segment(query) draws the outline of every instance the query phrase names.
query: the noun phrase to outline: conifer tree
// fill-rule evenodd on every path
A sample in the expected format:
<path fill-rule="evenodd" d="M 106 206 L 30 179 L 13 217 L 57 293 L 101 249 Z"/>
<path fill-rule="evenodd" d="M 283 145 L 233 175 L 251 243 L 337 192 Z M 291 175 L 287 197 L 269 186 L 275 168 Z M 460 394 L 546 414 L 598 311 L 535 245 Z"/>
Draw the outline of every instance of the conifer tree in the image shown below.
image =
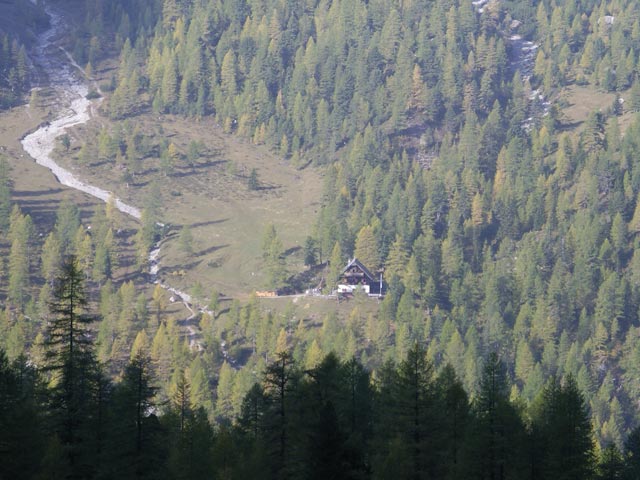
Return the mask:
<path fill-rule="evenodd" d="M 40 467 L 45 452 L 44 407 L 39 401 L 42 388 L 42 381 L 41 374 L 22 357 L 10 362 L 4 351 L 0 350 L 0 428 L 2 432 L 0 443 L 0 478 L 34 478 Z"/>
<path fill-rule="evenodd" d="M 317 242 L 312 236 L 307 236 L 305 240 L 304 248 L 303 252 L 305 265 L 309 267 L 316 265 L 318 258 L 318 247 Z"/>
<path fill-rule="evenodd" d="M 473 437 L 468 454 L 472 457 L 465 460 L 465 467 L 483 476 L 498 479 L 521 478 L 526 468 L 526 462 L 524 452 L 524 427 L 509 399 L 509 386 L 507 380 L 505 365 L 499 359 L 496 353 L 491 353 L 485 362 L 480 383 L 480 389 L 474 402 L 473 407 L 475 421 L 472 427 Z"/>
<path fill-rule="evenodd" d="M 267 418 L 268 422 L 266 426 L 267 436 L 266 441 L 269 448 L 269 454 L 272 473 L 276 478 L 284 478 L 289 476 L 290 444 L 290 401 L 289 396 L 297 377 L 295 364 L 290 354 L 285 351 L 277 353 L 275 361 L 266 368 L 264 381 L 267 395 L 270 406 L 270 410 Z"/>
<path fill-rule="evenodd" d="M 225 361 L 220 369 L 220 370 L 216 392 L 217 396 L 216 407 L 216 414 L 221 418 L 231 418 L 233 410 L 232 397 L 232 392 L 234 381 L 234 372 L 231 366 Z"/>
<path fill-rule="evenodd" d="M 29 215 L 22 215 L 16 204 L 12 212 L 10 223 L 9 240 L 11 244 L 8 261 L 8 298 L 16 307 L 21 308 L 28 296 L 28 287 L 30 283 L 30 247 L 32 232 L 32 223 Z"/>
<path fill-rule="evenodd" d="M 629 107 L 631 111 L 636 112 L 640 112 L 640 81 L 636 78 L 633 83 L 631 88 L 630 97 Z"/>
<path fill-rule="evenodd" d="M 118 475 L 127 478 L 158 478 L 164 467 L 166 449 L 156 417 L 152 412 L 155 405 L 155 396 L 157 389 L 154 384 L 150 359 L 142 352 L 135 355 L 125 368 L 122 380 L 114 389 L 110 412 L 110 423 L 108 433 L 108 447 L 105 453 L 104 476 Z"/>
<path fill-rule="evenodd" d="M 83 276 L 78 267 L 77 260 L 71 256 L 64 259 L 59 277 L 55 281 L 50 306 L 51 318 L 48 326 L 46 347 L 47 367 L 55 386 L 51 396 L 51 409 L 54 413 L 55 431 L 66 448 L 68 465 L 73 470 L 87 468 L 93 460 L 85 448 L 94 432 L 88 431 L 95 405 L 94 388 L 101 375 L 93 354 L 91 338 L 88 329 L 89 323 L 93 321 L 93 317 L 86 313 L 87 301 Z"/>
<path fill-rule="evenodd" d="M 179 236 L 179 241 L 182 252 L 188 255 L 193 255 L 193 236 L 190 228 L 188 225 L 184 225 L 181 230 Z"/>
<path fill-rule="evenodd" d="M 358 233 L 356 238 L 354 256 L 366 267 L 373 272 L 379 268 L 381 263 L 379 249 L 372 226 L 364 226 Z"/>
<path fill-rule="evenodd" d="M 0 233 L 6 235 L 10 226 L 11 202 L 11 189 L 10 168 L 7 160 L 4 155 L 0 155 Z"/>
<path fill-rule="evenodd" d="M 339 278 L 341 272 L 344 266 L 343 264 L 342 251 L 338 242 L 337 241 L 333 248 L 331 256 L 329 262 L 329 271 L 326 280 L 326 288 L 330 291 L 336 288 L 337 282 Z"/>
<path fill-rule="evenodd" d="M 557 379 L 552 378 L 544 389 L 542 403 L 540 411 L 534 421 L 545 441 L 541 465 L 543 474 L 546 476 L 570 480 L 592 478 L 595 466 L 594 446 L 592 434 L 592 426 L 588 416 L 587 407 L 582 394 L 577 387 L 575 379 L 570 374 L 562 385 Z"/>
<path fill-rule="evenodd" d="M 237 92 L 236 61 L 235 56 L 232 50 L 229 50 L 224 56 L 221 66 L 220 75 L 222 92 L 229 97 L 233 97 Z"/>
<path fill-rule="evenodd" d="M 263 238 L 263 256 L 266 265 L 267 281 L 268 288 L 277 289 L 283 287 L 286 282 L 287 274 L 286 263 L 284 253 L 284 248 L 275 228 L 274 224 L 270 224 L 266 229 Z"/>
<path fill-rule="evenodd" d="M 625 442 L 624 447 L 625 473 L 625 480 L 629 480 L 636 478 L 640 475 L 640 427 L 635 427 L 629 434 Z"/>
<path fill-rule="evenodd" d="M 254 191 L 259 190 L 260 182 L 259 182 L 257 170 L 254 167 L 251 171 L 248 181 L 247 185 L 249 190 Z"/>
<path fill-rule="evenodd" d="M 433 433 L 439 430 L 436 422 L 435 397 L 433 371 L 433 365 L 426 359 L 426 352 L 419 344 L 415 343 L 408 352 L 405 360 L 399 365 L 397 382 L 394 402 L 395 420 L 408 451 L 410 462 L 408 466 L 411 473 L 411 477 L 416 479 L 427 478 L 429 471 L 433 469 L 433 465 L 428 464 L 434 460 L 427 452 L 435 452 L 439 448 Z"/>
<path fill-rule="evenodd" d="M 597 474 L 595 478 L 599 480 L 611 479 L 616 480 L 624 478 L 624 465 L 622 456 L 616 445 L 613 444 L 606 447 L 601 453 L 599 462 L 597 466 Z"/>

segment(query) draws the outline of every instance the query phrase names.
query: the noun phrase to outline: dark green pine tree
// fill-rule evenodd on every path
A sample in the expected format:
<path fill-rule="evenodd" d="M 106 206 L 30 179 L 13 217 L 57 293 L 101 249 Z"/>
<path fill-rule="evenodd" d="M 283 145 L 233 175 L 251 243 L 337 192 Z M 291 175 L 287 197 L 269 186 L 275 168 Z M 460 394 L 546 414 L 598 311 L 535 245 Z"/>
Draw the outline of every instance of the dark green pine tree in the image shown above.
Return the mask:
<path fill-rule="evenodd" d="M 593 478 L 595 470 L 595 461 L 593 431 L 585 400 L 574 379 L 570 374 L 562 385 L 555 377 L 549 381 L 542 394 L 541 405 L 534 417 L 534 427 L 539 433 L 542 453 L 540 462 L 542 473 L 545 478 L 552 478 L 560 480 L 573 480 Z"/>
<path fill-rule="evenodd" d="M 372 392 L 363 384 L 368 379 L 355 360 L 342 364 L 334 353 L 330 353 L 314 368 L 306 372 L 307 376 L 297 392 L 301 400 L 296 403 L 294 426 L 294 443 L 302 445 L 303 448 L 297 450 L 299 468 L 303 477 L 312 479 L 333 478 L 337 479 L 362 478 L 366 472 L 364 448 L 367 441 L 363 434 L 370 423 L 370 404 L 362 396 Z"/>
<path fill-rule="evenodd" d="M 625 480 L 630 480 L 640 478 L 640 426 L 634 428 L 628 436 L 624 446 Z"/>
<path fill-rule="evenodd" d="M 306 236 L 305 243 L 303 248 L 304 264 L 309 267 L 316 265 L 318 258 L 318 247 L 317 242 L 312 236 Z"/>
<path fill-rule="evenodd" d="M 250 176 L 249 176 L 247 185 L 249 190 L 254 191 L 259 190 L 260 186 L 260 182 L 258 177 L 258 173 L 256 168 L 253 168 L 250 173 Z"/>
<path fill-rule="evenodd" d="M 525 477 L 526 468 L 525 443 L 525 430 L 516 410 L 509 400 L 509 387 L 505 365 L 498 357 L 496 353 L 491 353 L 485 363 L 480 383 L 480 389 L 475 399 L 472 410 L 475 418 L 466 439 L 465 467 L 468 478 L 477 478 L 497 480 L 520 479 Z"/>
<path fill-rule="evenodd" d="M 438 477 L 450 479 L 465 479 L 462 463 L 465 437 L 470 420 L 470 408 L 467 394 L 452 365 L 446 365 L 438 376 L 436 382 L 439 417 L 441 422 L 440 426 L 442 434 L 439 447 L 442 454 L 438 467 Z"/>
<path fill-rule="evenodd" d="M 150 358 L 139 352 L 126 367 L 121 382 L 114 388 L 108 412 L 109 425 L 101 475 L 107 478 L 164 478 L 166 455 L 166 438 L 156 416 L 152 413 L 155 406 L 154 400 L 157 389 L 154 385 Z"/>
<path fill-rule="evenodd" d="M 374 390 L 371 383 L 371 375 L 358 360 L 352 359 L 341 365 L 341 384 L 343 385 L 342 400 L 338 405 L 340 414 L 346 424 L 345 429 L 348 435 L 347 444 L 360 450 L 361 457 L 366 457 L 366 452 L 370 444 L 370 440 L 373 433 L 373 414 Z"/>
<path fill-rule="evenodd" d="M 329 400 L 324 402 L 316 413 L 315 428 L 306 432 L 310 439 L 307 451 L 310 455 L 307 464 L 307 473 L 304 477 L 312 480 L 319 480 L 331 478 L 336 480 L 353 478 L 347 460 L 347 452 L 345 446 L 345 436 L 338 419 L 333 402 Z"/>
<path fill-rule="evenodd" d="M 298 374 L 293 358 L 288 352 L 284 351 L 278 353 L 274 362 L 266 368 L 264 383 L 270 409 L 265 417 L 265 440 L 272 478 L 285 479 L 291 476 L 290 468 L 291 446 L 290 440 L 291 424 L 289 409 L 291 405 L 290 394 L 293 387 L 297 380 Z"/>
<path fill-rule="evenodd" d="M 266 444 L 268 420 L 266 416 L 269 408 L 269 398 L 260 384 L 255 383 L 244 397 L 241 408 L 241 412 L 237 422 L 237 427 L 240 433 L 240 440 L 239 450 L 244 460 L 238 466 L 239 478 L 259 478 L 269 467 L 266 454 L 267 450 Z"/>
<path fill-rule="evenodd" d="M 426 357 L 426 350 L 417 343 L 409 350 L 406 360 L 399 365 L 398 371 L 397 398 L 396 403 L 399 423 L 405 432 L 405 441 L 410 448 L 409 454 L 411 459 L 412 479 L 428 478 L 433 467 L 430 463 L 434 457 L 432 454 L 438 447 L 434 433 L 438 431 L 435 408 L 434 367 Z"/>
<path fill-rule="evenodd" d="M 621 454 L 616 445 L 613 444 L 606 447 L 601 453 L 597 468 L 597 475 L 594 477 L 598 480 L 624 480 L 625 468 L 624 462 Z"/>
<path fill-rule="evenodd" d="M 52 389 L 49 396 L 50 400 L 49 410 L 52 417 L 53 432 L 58 438 L 64 450 L 72 478 L 89 474 L 95 468 L 97 452 L 93 448 L 97 446 L 94 418 L 97 413 L 97 383 L 101 377 L 100 370 L 94 356 L 88 325 L 94 318 L 86 313 L 87 302 L 84 286 L 84 276 L 80 270 L 76 258 L 71 256 L 64 260 L 59 276 L 54 283 L 52 298 L 49 308 L 51 316 L 47 331 L 46 352 L 47 365 L 46 370 L 51 376 Z"/>
<path fill-rule="evenodd" d="M 240 415 L 238 419 L 238 426 L 243 434 L 254 441 L 258 439 L 262 433 L 263 429 L 264 416 L 267 405 L 267 399 L 263 387 L 256 382 L 247 393 L 244 398 L 242 403 Z"/>
<path fill-rule="evenodd" d="M 396 368 L 381 374 L 380 398 L 378 402 L 376 415 L 379 419 L 377 427 L 378 435 L 385 439 L 377 466 L 383 478 L 398 478 L 417 479 L 430 478 L 436 469 L 435 461 L 441 446 L 439 432 L 441 431 L 437 412 L 436 394 L 433 365 L 426 357 L 425 349 L 416 342 L 409 350 L 406 359 Z M 401 469 L 393 466 L 399 461 L 403 463 Z"/>
<path fill-rule="evenodd" d="M 213 454 L 214 439 L 213 430 L 203 408 L 194 409 L 192 404 L 190 383 L 182 372 L 177 382 L 169 410 L 164 416 L 162 420 L 168 431 L 170 440 L 169 444 L 168 469 L 170 478 L 189 480 L 206 479 L 213 477 Z"/>
<path fill-rule="evenodd" d="M 10 363 L 4 352 L 0 349 L 0 479 L 32 478 L 39 469 L 43 457 L 45 444 L 44 418 L 41 397 L 43 387 L 40 375 L 34 367 L 29 365 L 25 358 L 19 358 Z"/>

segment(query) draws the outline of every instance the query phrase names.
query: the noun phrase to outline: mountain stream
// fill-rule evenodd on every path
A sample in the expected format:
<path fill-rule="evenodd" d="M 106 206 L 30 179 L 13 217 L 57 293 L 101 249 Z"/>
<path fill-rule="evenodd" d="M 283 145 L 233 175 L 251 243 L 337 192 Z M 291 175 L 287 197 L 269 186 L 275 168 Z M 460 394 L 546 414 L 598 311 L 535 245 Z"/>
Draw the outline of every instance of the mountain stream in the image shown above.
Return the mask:
<path fill-rule="evenodd" d="M 93 116 L 102 99 L 90 100 L 86 98 L 92 81 L 86 78 L 83 70 L 63 48 L 58 45 L 60 39 L 65 33 L 68 27 L 61 13 L 52 5 L 46 4 L 45 9 L 50 18 L 50 28 L 40 34 L 34 49 L 33 60 L 36 65 L 45 72 L 48 78 L 47 86 L 53 89 L 57 98 L 59 110 L 54 120 L 43 124 L 35 131 L 26 135 L 21 141 L 24 149 L 37 163 L 51 170 L 60 184 L 83 192 L 106 202 L 113 197 L 113 193 L 80 180 L 75 174 L 56 163 L 52 156 L 57 140 L 68 128 L 88 122 Z M 168 291 L 173 298 L 178 297 L 191 314 L 183 322 L 192 348 L 202 349 L 202 345 L 197 339 L 198 331 L 192 324 L 197 315 L 193 307 L 190 295 L 166 284 L 160 283 L 161 287 Z M 149 257 L 150 283 L 159 284 L 158 274 L 160 267 L 160 245 L 156 244 Z M 121 212 L 138 220 L 142 217 L 140 209 L 115 197 L 115 206 Z M 98 90 L 97 85 L 92 86 Z"/>

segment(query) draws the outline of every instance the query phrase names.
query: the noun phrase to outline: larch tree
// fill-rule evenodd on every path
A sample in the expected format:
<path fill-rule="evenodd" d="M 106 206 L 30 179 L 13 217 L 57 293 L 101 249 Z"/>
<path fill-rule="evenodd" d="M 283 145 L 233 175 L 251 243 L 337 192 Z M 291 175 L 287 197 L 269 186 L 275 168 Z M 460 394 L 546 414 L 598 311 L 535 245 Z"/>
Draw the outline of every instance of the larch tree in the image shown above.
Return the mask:
<path fill-rule="evenodd" d="M 11 211 L 11 189 L 10 168 L 7 160 L 4 155 L 0 155 L 0 233 L 6 235 L 8 231 Z"/>
<path fill-rule="evenodd" d="M 288 275 L 286 267 L 286 263 L 284 249 L 282 242 L 273 224 L 270 224 L 266 229 L 263 238 L 263 258 L 265 261 L 265 268 L 267 275 L 267 286 L 273 289 L 277 289 L 284 286 Z"/>
<path fill-rule="evenodd" d="M 374 273 L 380 266 L 380 252 L 374 232 L 373 228 L 368 225 L 361 228 L 356 238 L 354 256 L 366 267 Z"/>
<path fill-rule="evenodd" d="M 31 250 L 30 246 L 33 227 L 30 216 L 21 214 L 19 209 L 16 204 L 13 210 L 11 217 L 9 235 L 9 240 L 11 244 L 8 261 L 8 296 L 11 303 L 21 309 L 29 293 L 28 289 L 30 282 L 30 264 Z"/>

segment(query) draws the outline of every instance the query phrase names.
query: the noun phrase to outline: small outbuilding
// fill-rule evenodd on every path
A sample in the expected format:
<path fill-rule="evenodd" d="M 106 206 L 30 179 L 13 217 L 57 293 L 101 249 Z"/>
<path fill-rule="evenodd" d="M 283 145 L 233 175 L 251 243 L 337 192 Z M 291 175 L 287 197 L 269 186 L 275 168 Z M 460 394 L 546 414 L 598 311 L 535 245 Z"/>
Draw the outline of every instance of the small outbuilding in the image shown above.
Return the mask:
<path fill-rule="evenodd" d="M 383 296 L 387 287 L 384 283 L 382 271 L 380 271 L 375 275 L 369 271 L 367 267 L 362 264 L 357 258 L 352 258 L 343 270 L 339 278 L 337 288 L 337 293 L 352 293 L 358 289 L 362 289 L 370 296 Z"/>

